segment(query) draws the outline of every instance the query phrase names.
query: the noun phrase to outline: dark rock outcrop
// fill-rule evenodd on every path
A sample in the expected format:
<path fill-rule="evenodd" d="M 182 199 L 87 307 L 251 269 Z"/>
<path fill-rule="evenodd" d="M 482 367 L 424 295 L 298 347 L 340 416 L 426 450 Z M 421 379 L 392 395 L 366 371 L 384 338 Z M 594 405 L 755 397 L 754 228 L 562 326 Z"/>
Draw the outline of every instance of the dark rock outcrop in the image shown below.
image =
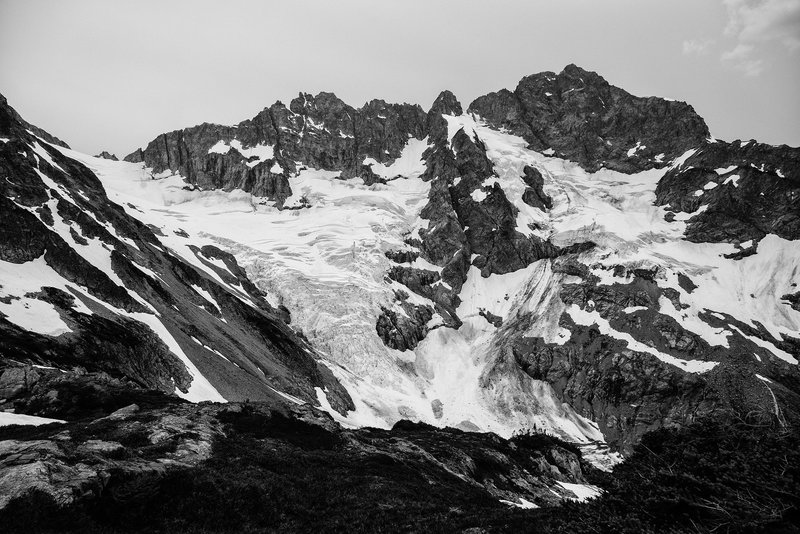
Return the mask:
<path fill-rule="evenodd" d="M 402 301 L 397 304 L 402 311 L 398 312 L 383 307 L 376 323 L 376 330 L 379 336 L 387 346 L 400 351 L 413 350 L 429 331 L 428 323 L 433 316 L 433 311 L 430 306 L 421 306 Z"/>
<path fill-rule="evenodd" d="M 67 144 L 56 137 L 38 127 L 27 122 L 12 108 L 9 105 L 6 98 L 0 93 L 0 109 L 4 109 L 0 117 L 0 131 L 8 132 L 9 131 L 15 131 L 19 133 L 23 131 L 30 131 L 34 135 L 52 144 L 66 148 L 70 148 Z"/>
<path fill-rule="evenodd" d="M 98 153 L 95 157 L 106 159 L 114 161 L 118 161 L 118 159 L 115 155 L 108 152 L 104 150 L 99 155 Z"/>
<path fill-rule="evenodd" d="M 522 200 L 527 204 L 545 211 L 551 209 L 553 204 L 552 199 L 543 191 L 544 179 L 540 172 L 536 169 L 527 165 L 523 169 L 523 179 L 528 187 L 523 194 Z"/>
<path fill-rule="evenodd" d="M 390 104 L 375 99 L 358 110 L 346 104 L 331 93 L 322 92 L 314 96 L 303 93 L 291 101 L 288 108 L 282 102 L 277 102 L 251 119 L 232 127 L 212 124 L 205 124 L 164 134 L 126 157 L 125 161 L 144 162 L 156 175 L 167 170 L 181 174 L 187 181 L 201 187 L 229 190 L 237 188 L 274 200 L 279 208 L 292 193 L 286 176 L 298 170 L 298 164 L 320 169 L 342 171 L 344 177 L 362 176 L 367 184 L 379 181 L 368 169 L 362 169 L 364 158 L 369 157 L 381 163 L 397 159 L 410 136 L 421 140 L 425 135 L 425 115 L 420 107 L 407 104 Z M 243 155 L 256 147 L 255 154 L 248 158 Z"/>
<path fill-rule="evenodd" d="M 718 141 L 704 144 L 681 164 L 668 171 L 659 182 L 656 191 L 656 203 L 674 212 L 694 213 L 703 210 L 689 219 L 685 234 L 687 239 L 694 242 L 720 242 L 741 243 L 751 240 L 758 241 L 769 233 L 791 240 L 800 239 L 800 149 L 786 146 L 773 146 L 753 142 L 743 143 L 736 141 L 729 143 Z"/>
<path fill-rule="evenodd" d="M 404 284 L 409 290 L 432 301 L 445 326 L 456 328 L 462 324 L 455 311 L 460 302 L 457 296 L 466 280 L 470 265 L 479 268 L 483 277 L 512 272 L 526 267 L 538 259 L 558 256 L 560 251 L 550 243 L 532 236 L 525 236 L 517 230 L 516 221 L 518 210 L 507 198 L 503 189 L 498 184 L 483 186 L 485 182 L 496 176 L 493 165 L 486 154 L 486 147 L 477 136 L 471 138 L 462 128 L 451 137 L 445 115 L 461 115 L 461 105 L 452 93 L 444 91 L 435 100 L 426 120 L 430 147 L 424 154 L 427 169 L 421 178 L 431 183 L 427 205 L 421 211 L 421 217 L 429 221 L 428 228 L 419 230 L 419 240 L 412 238 L 406 241 L 415 255 L 441 268 L 441 274 L 428 271 L 425 276 L 418 270 L 395 266 L 388 272 L 388 278 Z M 413 348 L 428 332 L 416 321 L 403 317 L 398 320 L 384 309 L 379 321 L 378 332 L 391 348 Z M 528 199 L 542 209 L 553 204 L 543 191 L 543 178 L 533 169 L 527 166 L 524 179 L 528 187 Z M 400 264 L 408 260 L 409 252 L 390 252 L 389 257 Z M 395 344 L 400 340 L 410 340 L 410 343 Z"/>
<path fill-rule="evenodd" d="M 789 304 L 793 308 L 798 311 L 800 311 L 800 290 L 798 292 L 790 294 L 783 295 L 781 298 Z"/>
<path fill-rule="evenodd" d="M 560 73 L 544 72 L 523 78 L 513 92 L 505 89 L 478 98 L 468 107 L 468 112 L 477 114 L 491 126 L 505 129 L 524 138 L 532 149 L 542 151 L 553 148 L 556 155 L 575 161 L 591 172 L 603 167 L 629 173 L 665 165 L 674 158 L 704 142 L 709 136 L 707 125 L 688 104 L 654 97 L 636 97 L 610 84 L 596 73 L 584 70 L 574 65 L 569 65 Z"/>

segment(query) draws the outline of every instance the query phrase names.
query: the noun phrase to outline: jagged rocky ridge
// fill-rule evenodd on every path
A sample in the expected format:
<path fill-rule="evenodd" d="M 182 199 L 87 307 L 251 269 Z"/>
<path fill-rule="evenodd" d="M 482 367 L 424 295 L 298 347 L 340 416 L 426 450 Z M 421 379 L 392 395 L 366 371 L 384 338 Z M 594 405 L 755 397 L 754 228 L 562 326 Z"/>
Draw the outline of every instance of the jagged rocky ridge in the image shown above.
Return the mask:
<path fill-rule="evenodd" d="M 477 114 L 495 128 L 503 128 L 525 139 L 532 149 L 540 151 L 552 150 L 554 154 L 577 162 L 590 171 L 606 168 L 628 173 L 663 166 L 686 151 L 703 143 L 710 135 L 705 123 L 688 104 L 655 97 L 636 97 L 610 84 L 596 73 L 584 70 L 574 65 L 569 65 L 560 73 L 544 72 L 523 78 L 513 92 L 506 89 L 480 97 L 471 104 L 468 111 Z"/>
<path fill-rule="evenodd" d="M 340 170 L 352 176 L 364 176 L 366 181 L 381 180 L 362 164 L 366 156 L 378 162 L 391 161 L 399 156 L 409 137 L 425 138 L 425 114 L 420 107 L 406 104 L 388 104 L 380 100 L 374 100 L 357 110 L 344 103 L 333 94 L 324 92 L 314 96 L 302 93 L 291 101 L 288 109 L 282 102 L 277 102 L 251 119 L 234 126 L 207 124 L 163 134 L 148 144 L 144 150 L 140 149 L 125 157 L 125 161 L 145 163 L 156 175 L 166 170 L 178 172 L 190 182 L 208 188 L 241 189 L 274 201 L 280 206 L 292 193 L 286 176 L 304 165 L 327 170 Z"/>

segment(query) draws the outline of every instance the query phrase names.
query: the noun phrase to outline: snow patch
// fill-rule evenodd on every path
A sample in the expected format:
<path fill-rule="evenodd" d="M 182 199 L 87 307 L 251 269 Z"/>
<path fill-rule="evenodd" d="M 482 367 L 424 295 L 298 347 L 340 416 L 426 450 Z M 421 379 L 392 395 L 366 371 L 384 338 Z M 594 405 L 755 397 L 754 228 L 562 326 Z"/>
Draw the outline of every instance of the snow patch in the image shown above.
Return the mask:
<path fill-rule="evenodd" d="M 363 162 L 364 165 L 369 165 L 375 174 L 385 179 L 390 180 L 397 177 L 410 178 L 417 178 L 423 174 L 426 170 L 426 164 L 421 155 L 428 149 L 428 138 L 420 140 L 413 137 L 409 138 L 399 157 L 389 164 L 380 163 L 371 157 L 366 157 Z"/>
<path fill-rule="evenodd" d="M 722 185 L 726 185 L 730 183 L 735 187 L 738 187 L 738 184 L 740 177 L 739 175 L 732 175 L 725 179 L 725 180 Z"/>
<path fill-rule="evenodd" d="M 488 195 L 486 192 L 481 189 L 475 189 L 470 195 L 471 197 L 474 201 L 479 203 L 486 199 Z"/>
<path fill-rule="evenodd" d="M 246 162 L 248 167 L 253 167 L 264 161 L 274 158 L 274 146 L 270 145 L 260 144 L 245 148 L 239 140 L 234 139 L 229 144 L 221 140 L 209 149 L 208 153 L 227 154 L 232 148 L 238 151 L 244 158 L 248 159 L 255 157 L 253 161 Z"/>
<path fill-rule="evenodd" d="M 540 508 L 537 505 L 519 496 L 519 502 L 515 502 L 503 499 L 500 499 L 499 502 L 507 505 L 512 506 L 523 509 L 531 509 Z"/>
<path fill-rule="evenodd" d="M 640 144 L 642 143 L 637 141 L 636 145 L 627 151 L 627 156 L 630 157 L 634 156 L 637 152 L 643 150 L 647 148 L 646 145 L 645 145 Z"/>
<path fill-rule="evenodd" d="M 0 412 L 0 427 L 11 425 L 29 425 L 36 426 L 54 423 L 66 423 L 66 421 L 62 420 L 28 415 L 5 412 Z"/>
<path fill-rule="evenodd" d="M 557 484 L 563 488 L 571 492 L 577 497 L 573 500 L 580 502 L 584 502 L 590 499 L 596 498 L 602 494 L 602 490 L 596 486 L 584 484 L 579 484 L 557 481 Z"/>

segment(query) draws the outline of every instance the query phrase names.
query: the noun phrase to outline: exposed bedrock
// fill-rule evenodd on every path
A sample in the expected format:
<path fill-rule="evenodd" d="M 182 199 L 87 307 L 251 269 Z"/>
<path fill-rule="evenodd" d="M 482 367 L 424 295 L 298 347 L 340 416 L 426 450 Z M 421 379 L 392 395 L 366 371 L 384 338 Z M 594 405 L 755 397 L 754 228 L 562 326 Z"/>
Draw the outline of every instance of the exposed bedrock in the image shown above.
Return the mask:
<path fill-rule="evenodd" d="M 668 171 L 659 182 L 656 191 L 656 204 L 664 206 L 673 212 L 697 213 L 688 220 L 686 239 L 696 242 L 726 242 L 739 244 L 752 240 L 757 242 L 770 232 L 788 240 L 800 240 L 800 148 L 761 144 L 754 141 L 743 143 L 736 141 L 729 143 L 718 141 L 704 144 L 681 164 Z M 754 247 L 743 247 L 744 254 L 756 252 Z"/>
<path fill-rule="evenodd" d="M 553 149 L 556 155 L 575 161 L 587 170 L 595 171 L 603 167 L 628 173 L 666 165 L 671 160 L 705 141 L 710 136 L 706 124 L 689 104 L 653 97 L 636 97 L 610 84 L 597 74 L 569 64 L 561 73 L 545 72 L 524 77 L 513 91 L 505 89 L 477 98 L 467 110 L 478 115 L 494 127 L 503 128 L 524 138 L 532 149 L 539 151 Z"/>

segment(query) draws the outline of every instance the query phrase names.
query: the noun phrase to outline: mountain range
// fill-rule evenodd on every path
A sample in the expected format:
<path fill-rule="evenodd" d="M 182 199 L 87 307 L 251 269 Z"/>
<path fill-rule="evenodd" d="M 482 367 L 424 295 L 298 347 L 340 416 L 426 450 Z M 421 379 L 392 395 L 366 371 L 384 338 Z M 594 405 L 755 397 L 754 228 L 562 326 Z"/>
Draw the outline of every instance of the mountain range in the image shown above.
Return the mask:
<path fill-rule="evenodd" d="M 0 426 L 0 516 L 17 520 L 26 509 L 48 509 L 40 524 L 14 523 L 17 528 L 93 530 L 294 531 L 299 530 L 514 531 L 526 516 L 542 531 L 582 531 L 595 512 L 606 517 L 603 532 L 678 531 L 719 527 L 783 528 L 798 517 L 797 486 L 785 471 L 768 470 L 783 495 L 736 501 L 735 482 L 724 484 L 713 514 L 697 503 L 708 487 L 679 483 L 664 474 L 657 488 L 679 488 L 690 508 L 662 518 L 665 502 L 629 503 L 645 494 L 637 477 L 671 454 L 682 469 L 701 477 L 697 458 L 717 457 L 714 469 L 752 468 L 746 455 L 725 463 L 706 446 L 738 448 L 731 440 L 796 456 L 800 401 L 800 148 L 714 139 L 704 121 L 688 103 L 629 94 L 596 74 L 570 64 L 562 72 L 528 75 L 515 87 L 480 96 L 465 109 L 453 93 L 444 90 L 429 108 L 374 100 L 357 109 L 326 92 L 274 104 L 234 126 L 204 124 L 162 134 L 125 157 L 83 154 L 25 120 L 0 96 Z M 224 500 L 231 513 L 189 515 L 206 490 Z M 346 481 L 365 493 L 347 497 L 328 480 Z M 694 457 L 681 457 L 681 443 L 707 443 Z M 160 522 L 143 516 L 173 499 Z M 753 505 L 749 518 L 725 523 L 719 510 L 742 516 Z M 238 468 L 254 481 L 228 481 Z M 269 514 L 247 508 L 276 501 Z M 574 522 L 563 526 L 563 510 L 573 510 Z M 322 503 L 319 508 L 296 504 L 310 498 Z"/>

